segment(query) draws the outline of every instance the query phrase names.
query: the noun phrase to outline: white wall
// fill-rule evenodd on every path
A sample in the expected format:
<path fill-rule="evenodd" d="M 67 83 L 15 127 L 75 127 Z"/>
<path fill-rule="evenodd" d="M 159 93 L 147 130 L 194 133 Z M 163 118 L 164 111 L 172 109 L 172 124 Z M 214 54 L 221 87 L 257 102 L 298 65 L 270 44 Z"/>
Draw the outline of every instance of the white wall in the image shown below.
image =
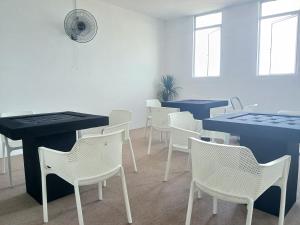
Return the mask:
<path fill-rule="evenodd" d="M 158 79 L 161 71 L 160 49 L 161 51 L 163 22 L 138 13 L 120 8 L 94 0 L 85 0 L 79 1 L 79 7 L 88 10 L 96 17 L 99 29 L 97 35 L 93 41 L 87 44 L 79 44 L 70 40 L 64 32 L 63 24 L 65 15 L 74 8 L 74 0 L 25 0 L 0 0 L 0 7 L 1 18 L 0 23 L 1 34 L 0 49 L 0 112 L 22 110 L 26 109 L 38 112 L 48 112 L 68 110 L 91 113 L 106 114 L 113 108 L 124 108 L 133 111 L 133 127 L 141 127 L 144 123 L 145 99 L 155 96 L 154 89 L 154 81 Z"/>
<path fill-rule="evenodd" d="M 258 7 L 257 3 L 252 3 L 229 8 L 223 10 L 222 39 L 221 77 L 217 78 L 192 78 L 192 71 L 193 39 L 193 17 L 186 17 L 166 22 L 166 31 L 165 62 L 165 72 L 176 76 L 179 85 L 182 87 L 180 98 L 201 98 L 199 99 L 212 98 L 225 99 L 231 96 L 240 96 L 243 101 L 248 104 L 259 103 L 259 111 L 274 112 L 280 109 L 300 110 L 300 75 L 285 77 L 260 77 L 256 76 L 258 16 Z M 298 60 L 300 59 L 300 54 Z"/>
<path fill-rule="evenodd" d="M 79 44 L 70 40 L 64 32 L 64 19 L 66 14 L 74 8 L 74 0 L 25 0 L 0 0 L 0 13 L 1 17 L 0 24 L 1 35 L 0 42 L 0 112 L 26 110 L 33 110 L 37 112 L 51 112 L 68 110 L 107 115 L 111 109 L 117 108 L 128 109 L 133 112 L 132 128 L 144 126 L 145 116 L 145 100 L 155 96 L 154 89 L 155 82 L 161 73 L 161 52 L 163 22 L 138 13 L 100 2 L 96 0 L 85 0 L 79 1 L 79 7 L 88 10 L 96 17 L 98 24 L 98 33 L 93 41 L 87 44 Z"/>

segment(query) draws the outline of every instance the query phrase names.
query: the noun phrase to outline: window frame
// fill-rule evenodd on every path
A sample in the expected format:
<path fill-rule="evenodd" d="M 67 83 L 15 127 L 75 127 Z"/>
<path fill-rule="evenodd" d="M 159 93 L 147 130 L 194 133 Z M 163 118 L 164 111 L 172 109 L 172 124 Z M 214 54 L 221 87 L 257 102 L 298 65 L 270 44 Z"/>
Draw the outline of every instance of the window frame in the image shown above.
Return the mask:
<path fill-rule="evenodd" d="M 262 4 L 267 2 L 274 1 L 272 0 L 262 0 L 259 2 L 258 13 L 258 25 L 257 46 L 257 51 L 256 76 L 260 78 L 268 78 L 273 77 L 271 78 L 278 77 L 293 77 L 298 75 L 300 71 L 299 69 L 300 63 L 298 62 L 300 58 L 300 9 L 292 11 L 280 13 L 264 16 L 262 16 Z M 296 45 L 295 54 L 296 54 L 295 58 L 294 73 L 269 73 L 265 75 L 260 74 L 259 70 L 260 66 L 260 48 L 261 42 L 260 44 L 261 24 L 261 20 L 264 19 L 273 18 L 282 16 L 286 16 L 289 15 L 295 15 L 298 17 L 297 30 Z"/>
<path fill-rule="evenodd" d="M 194 15 L 193 18 L 193 54 L 192 61 L 193 59 L 192 66 L 192 78 L 197 78 L 195 79 L 201 78 L 199 79 L 206 78 L 219 79 L 221 76 L 222 66 L 221 62 L 222 54 L 222 42 L 223 18 L 223 14 L 222 10 L 214 10 L 216 11 L 212 11 Z M 216 28 L 219 27 L 220 29 L 220 68 L 219 75 L 217 76 L 195 76 L 195 49 L 195 43 L 196 31 L 198 30 L 202 30 L 212 28 Z M 200 28 L 196 28 L 196 21 L 197 17 L 204 16 L 212 14 L 216 14 L 217 13 L 221 13 L 222 20 L 221 24 L 214 25 L 202 27 Z"/>

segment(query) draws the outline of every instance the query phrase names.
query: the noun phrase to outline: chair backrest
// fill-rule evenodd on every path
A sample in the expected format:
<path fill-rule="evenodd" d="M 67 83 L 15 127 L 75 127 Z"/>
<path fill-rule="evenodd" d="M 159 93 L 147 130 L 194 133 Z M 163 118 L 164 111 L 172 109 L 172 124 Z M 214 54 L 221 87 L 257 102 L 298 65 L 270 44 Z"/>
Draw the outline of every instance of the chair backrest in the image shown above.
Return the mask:
<path fill-rule="evenodd" d="M 220 186 L 228 189 L 233 188 L 242 188 L 244 193 L 248 193 L 251 195 L 255 195 L 257 191 L 253 186 L 249 185 L 249 180 L 244 180 L 240 177 L 236 180 L 234 179 L 234 175 L 243 173 L 248 174 L 256 181 L 258 181 L 254 179 L 259 179 L 260 174 L 259 165 L 253 154 L 251 150 L 245 147 L 241 146 L 233 146 L 213 143 L 200 140 L 193 138 L 189 138 L 189 148 L 191 149 L 192 167 L 192 175 L 193 179 L 203 185 L 206 185 L 207 179 L 212 175 L 214 175 L 214 182 Z M 222 184 L 221 181 L 226 182 L 223 176 L 230 176 L 227 181 L 233 183 L 226 183 Z M 249 176 L 245 176 L 245 179 L 249 179 Z"/>
<path fill-rule="evenodd" d="M 121 165 L 122 165 L 122 145 L 124 140 L 125 132 L 122 130 L 119 131 L 102 135 L 96 135 L 80 138 L 75 144 L 69 154 L 68 157 L 69 162 L 78 167 L 82 170 L 93 173 L 93 170 L 99 168 L 105 168 L 105 170 L 112 170 Z"/>
<path fill-rule="evenodd" d="M 231 97 L 230 100 L 231 105 L 233 110 L 243 110 L 244 108 L 244 107 L 239 97 L 235 96 L 236 97 Z"/>
<path fill-rule="evenodd" d="M 190 112 L 186 111 L 182 112 L 179 112 L 171 113 L 168 115 L 169 121 L 169 126 L 171 127 L 175 127 L 188 130 L 195 131 L 197 127 L 195 126 L 197 125 L 195 120 L 193 116 Z"/>
<path fill-rule="evenodd" d="M 277 112 L 279 113 L 277 114 L 287 115 L 296 116 L 300 116 L 300 111 L 296 111 L 286 110 L 281 110 Z"/>
<path fill-rule="evenodd" d="M 132 113 L 130 111 L 126 110 L 112 110 L 110 114 L 109 115 L 109 125 L 115 125 L 119 124 L 126 123 L 130 122 L 132 118 Z"/>
<path fill-rule="evenodd" d="M 202 125 L 201 121 L 196 121 L 193 116 L 190 112 L 184 111 L 186 112 L 182 112 L 170 113 L 168 117 L 169 117 L 169 123 L 171 134 L 172 145 L 177 147 L 178 148 L 182 148 L 187 149 L 188 147 L 188 139 L 189 137 L 193 137 L 200 138 L 200 133 L 202 130 Z"/>
<path fill-rule="evenodd" d="M 11 117 L 18 116 L 27 115 L 31 115 L 35 113 L 32 111 L 17 111 L 15 112 L 5 112 L 0 114 L 0 117 Z M 7 141 L 11 142 L 15 142 L 13 140 L 7 139 L 4 135 L 0 135 L 1 136 L 1 140 L 4 144 L 6 139 Z"/>
<path fill-rule="evenodd" d="M 151 107 L 152 119 L 151 126 L 158 128 L 166 129 L 169 128 L 168 123 L 168 116 L 170 113 L 179 112 L 179 109 L 177 108 L 159 107 Z"/>
<path fill-rule="evenodd" d="M 219 107 L 211 108 L 210 111 L 210 117 L 212 118 L 218 116 L 223 115 L 227 112 L 228 106 L 224 106 L 226 107 Z"/>
<path fill-rule="evenodd" d="M 161 107 L 161 102 L 157 99 L 150 99 L 146 100 L 146 107 Z"/>

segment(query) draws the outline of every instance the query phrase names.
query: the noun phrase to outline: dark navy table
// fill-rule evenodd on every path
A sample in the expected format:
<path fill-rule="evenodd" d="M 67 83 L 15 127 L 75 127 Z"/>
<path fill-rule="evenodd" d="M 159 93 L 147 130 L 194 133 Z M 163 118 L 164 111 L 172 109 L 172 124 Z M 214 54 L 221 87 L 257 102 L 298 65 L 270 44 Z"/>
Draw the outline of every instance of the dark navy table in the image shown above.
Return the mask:
<path fill-rule="evenodd" d="M 162 102 L 162 107 L 167 107 L 180 108 L 180 111 L 188 111 L 192 113 L 195 119 L 201 120 L 210 117 L 210 109 L 212 108 L 225 106 L 229 105 L 227 100 L 181 100 L 179 101 L 172 101 Z"/>
<path fill-rule="evenodd" d="M 26 184 L 26 189 L 28 194 L 41 204 L 42 200 L 41 180 L 39 159 L 38 152 L 38 147 L 43 146 L 65 152 L 70 151 L 76 141 L 76 130 L 78 130 L 107 125 L 108 123 L 108 117 L 72 112 L 60 112 L 58 113 L 38 114 L 13 117 L 0 118 L 0 133 L 13 140 L 18 140 L 22 139 L 23 145 L 24 164 Z M 54 174 L 47 175 L 47 187 L 48 201 L 51 201 L 74 192 L 73 186 L 63 180 Z"/>
<path fill-rule="evenodd" d="M 299 152 L 300 134 L 300 117 L 296 116 L 281 115 L 250 113 L 242 112 L 244 113 L 229 114 L 208 119 L 203 120 L 203 128 L 207 130 L 219 131 L 236 134 L 240 136 L 240 145 L 250 148 L 255 156 L 259 163 L 266 163 L 276 159 L 284 155 L 289 155 L 292 157 L 287 187 L 286 206 L 286 213 L 288 212 L 296 201 L 298 177 Z M 278 216 L 280 203 L 280 188 L 274 186 L 267 190 L 255 203 L 255 208 L 259 209 L 268 213 Z"/>

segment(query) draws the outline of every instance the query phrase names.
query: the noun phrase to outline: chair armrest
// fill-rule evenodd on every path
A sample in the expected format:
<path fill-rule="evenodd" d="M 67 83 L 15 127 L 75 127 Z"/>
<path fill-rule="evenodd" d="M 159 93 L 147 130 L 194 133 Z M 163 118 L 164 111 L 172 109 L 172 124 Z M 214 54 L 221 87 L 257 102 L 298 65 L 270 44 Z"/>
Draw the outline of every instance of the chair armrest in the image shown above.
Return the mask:
<path fill-rule="evenodd" d="M 264 168 L 267 167 L 271 167 L 276 165 L 280 165 L 285 163 L 291 160 L 291 156 L 287 155 L 283 156 L 277 159 L 270 162 L 264 164 L 260 164 L 260 166 Z"/>
<path fill-rule="evenodd" d="M 111 133 L 114 132 L 122 130 L 125 130 L 125 140 L 129 139 L 129 122 L 124 122 L 126 123 L 116 124 L 118 125 L 107 126 L 103 128 L 101 134 Z"/>
<path fill-rule="evenodd" d="M 171 137 L 171 142 L 173 145 L 182 146 L 182 148 L 188 148 L 188 140 L 190 137 L 197 138 L 197 139 L 201 138 L 201 133 L 194 131 L 184 129 L 176 127 L 170 127 Z"/>
<path fill-rule="evenodd" d="M 191 135 L 193 137 L 197 136 L 201 136 L 201 133 L 200 132 L 188 130 L 172 126 L 170 127 L 171 129 L 171 133 L 173 129 L 174 130 L 178 132 L 184 133 L 188 135 Z"/>
<path fill-rule="evenodd" d="M 199 132 L 201 132 L 203 129 L 203 124 L 202 120 L 199 120 L 195 119 L 195 129 Z"/>
<path fill-rule="evenodd" d="M 58 166 L 59 167 L 63 166 L 64 165 L 68 162 L 68 158 L 69 152 L 65 152 L 59 151 L 52 149 L 44 147 L 39 147 L 40 162 L 41 164 L 44 163 L 44 166 L 48 166 L 52 168 L 54 167 L 54 168 Z"/>
<path fill-rule="evenodd" d="M 108 124 L 107 126 L 95 127 L 82 130 L 80 130 L 80 134 L 81 132 L 80 138 L 84 138 L 86 137 L 93 136 L 97 135 L 102 134 L 103 131 L 102 130 L 106 127 L 108 127 Z"/>
<path fill-rule="evenodd" d="M 284 182 L 286 182 L 288 178 L 289 169 L 290 165 L 291 157 L 292 156 L 286 155 L 284 156 L 272 161 L 265 164 L 259 164 L 262 174 L 262 180 L 264 183 L 266 182 L 270 184 L 270 185 L 274 185 L 278 180 L 284 180 Z"/>
<path fill-rule="evenodd" d="M 108 130 L 114 130 L 112 131 L 120 130 L 124 129 L 125 126 L 129 126 L 129 122 L 124 122 L 126 123 L 116 124 L 117 125 L 106 126 L 102 128 L 102 132 L 104 132 Z"/>

